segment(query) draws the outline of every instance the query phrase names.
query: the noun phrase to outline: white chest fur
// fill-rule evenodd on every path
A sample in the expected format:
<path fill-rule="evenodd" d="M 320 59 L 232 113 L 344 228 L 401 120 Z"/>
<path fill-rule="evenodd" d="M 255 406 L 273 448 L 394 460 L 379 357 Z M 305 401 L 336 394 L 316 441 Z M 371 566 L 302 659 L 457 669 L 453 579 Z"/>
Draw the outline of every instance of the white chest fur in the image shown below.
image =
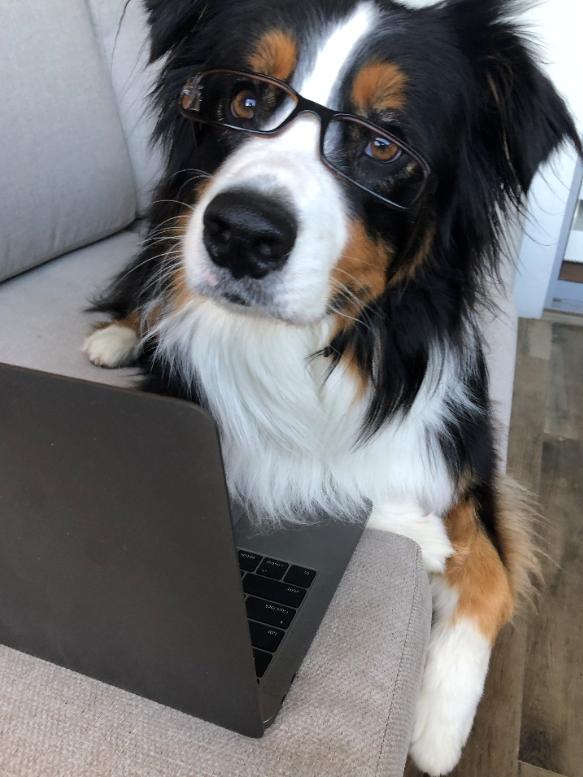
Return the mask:
<path fill-rule="evenodd" d="M 447 413 L 445 399 L 459 395 L 461 385 L 453 359 L 446 356 L 444 369 L 431 368 L 411 411 L 405 416 L 396 416 L 366 443 L 357 444 L 366 408 L 366 397 L 358 399 L 354 379 L 340 366 L 326 380 L 327 360 L 323 357 L 310 358 L 328 341 L 328 323 L 298 327 L 267 319 L 235 314 L 209 300 L 195 303 L 160 327 L 160 348 L 181 373 L 196 380 L 206 396 L 208 406 L 220 427 L 230 492 L 252 507 L 261 520 L 277 520 L 280 516 L 301 521 L 302 509 L 314 510 L 315 506 L 347 517 L 364 498 L 376 504 L 393 500 L 415 502 L 425 511 L 443 514 L 451 504 L 454 489 L 436 435 L 443 431 Z M 460 395 L 459 402 L 468 402 Z"/>

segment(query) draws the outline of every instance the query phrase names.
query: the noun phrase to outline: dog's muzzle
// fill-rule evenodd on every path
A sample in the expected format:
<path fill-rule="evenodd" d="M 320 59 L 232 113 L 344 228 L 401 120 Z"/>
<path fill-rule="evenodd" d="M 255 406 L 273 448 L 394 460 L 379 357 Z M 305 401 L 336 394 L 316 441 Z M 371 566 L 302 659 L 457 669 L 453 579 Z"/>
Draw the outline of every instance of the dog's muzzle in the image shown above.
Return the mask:
<path fill-rule="evenodd" d="M 261 279 L 275 271 L 282 269 L 289 257 L 296 241 L 298 230 L 297 219 L 288 205 L 276 199 L 248 189 L 231 189 L 218 194 L 207 207 L 203 217 L 204 228 L 203 241 L 209 256 L 215 265 L 229 270 L 234 279 L 248 278 Z"/>

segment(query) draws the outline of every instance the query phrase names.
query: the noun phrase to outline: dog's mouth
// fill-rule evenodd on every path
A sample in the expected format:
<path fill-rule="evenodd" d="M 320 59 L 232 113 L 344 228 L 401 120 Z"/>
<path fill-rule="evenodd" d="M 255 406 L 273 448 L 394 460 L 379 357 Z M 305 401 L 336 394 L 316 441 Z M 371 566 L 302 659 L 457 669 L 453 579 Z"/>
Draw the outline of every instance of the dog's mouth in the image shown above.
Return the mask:
<path fill-rule="evenodd" d="M 237 293 L 226 291 L 223 296 L 225 300 L 233 305 L 237 305 L 243 307 L 248 307 L 251 305 L 244 297 Z"/>
<path fill-rule="evenodd" d="M 214 269 L 205 273 L 203 277 L 195 280 L 193 285 L 197 293 L 211 300 L 230 313 L 249 316 L 250 315 L 279 320 L 291 324 L 300 324 L 313 323 L 286 311 L 283 305 L 277 303 L 276 299 L 278 283 L 276 279 L 271 277 L 263 280 L 257 280 L 249 278 L 235 279 L 227 270 Z"/>

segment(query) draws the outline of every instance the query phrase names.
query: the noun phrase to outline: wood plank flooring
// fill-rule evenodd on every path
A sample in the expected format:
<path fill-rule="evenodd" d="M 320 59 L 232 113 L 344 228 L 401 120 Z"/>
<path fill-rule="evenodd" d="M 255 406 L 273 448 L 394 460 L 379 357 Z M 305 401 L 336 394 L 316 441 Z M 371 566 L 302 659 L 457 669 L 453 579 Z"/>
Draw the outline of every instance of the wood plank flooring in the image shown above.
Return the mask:
<path fill-rule="evenodd" d="M 453 777 L 583 777 L 583 328 L 544 320 L 520 322 L 517 369 L 509 452 L 509 473 L 540 496 L 542 512 L 546 519 L 541 530 L 548 557 L 545 561 L 545 586 L 537 611 L 504 630 L 495 649 L 486 690 L 468 746 Z M 409 762 L 406 777 L 419 777 L 419 773 Z"/>
<path fill-rule="evenodd" d="M 560 279 L 568 282 L 583 283 L 583 264 L 576 262 L 568 261 L 564 261 L 561 270 Z"/>
<path fill-rule="evenodd" d="M 561 777 L 561 776 L 544 769 L 539 768 L 531 765 L 520 762 L 519 767 L 519 777 Z"/>

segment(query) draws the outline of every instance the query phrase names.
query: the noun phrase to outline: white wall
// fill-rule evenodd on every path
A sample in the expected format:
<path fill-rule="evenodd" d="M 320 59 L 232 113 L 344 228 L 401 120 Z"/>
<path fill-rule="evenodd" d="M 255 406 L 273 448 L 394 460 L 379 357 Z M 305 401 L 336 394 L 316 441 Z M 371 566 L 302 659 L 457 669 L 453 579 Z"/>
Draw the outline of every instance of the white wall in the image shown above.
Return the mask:
<path fill-rule="evenodd" d="M 565 208 L 575 171 L 576 159 L 574 152 L 567 151 L 559 154 L 536 178 L 531 191 L 528 220 L 522 245 L 516 289 L 516 298 L 520 316 L 537 318 L 542 315 L 553 268 L 557 245 L 565 214 Z M 534 40 L 538 41 L 539 61 L 569 104 L 580 129 L 583 130 L 583 0 L 538 0 L 537 5 L 526 10 L 518 17 Z M 431 5 L 433 0 L 407 0 L 405 4 L 415 8 Z"/>
<path fill-rule="evenodd" d="M 544 310 L 549 288 L 553 278 L 553 272 L 557 255 L 557 245 L 561 236 L 566 215 L 566 208 L 576 168 L 576 153 L 570 150 L 566 150 L 556 155 L 555 159 L 541 171 L 534 181 L 529 198 L 528 216 L 521 248 L 515 291 L 515 297 L 519 315 L 526 318 L 540 318 Z"/>
<path fill-rule="evenodd" d="M 554 160 L 544 168 L 534 181 L 530 197 L 528 219 L 521 251 L 516 290 L 516 298 L 519 314 L 525 317 L 537 318 L 542 315 L 553 270 L 559 240 L 565 216 L 565 210 L 576 167 L 576 155 L 572 150 L 567 150 L 558 154 Z M 567 101 L 576 119 L 579 128 L 583 129 L 583 4 L 578 0 L 542 0 L 539 5 L 523 14 L 525 21 L 542 44 L 540 50 L 546 62 L 542 63 L 557 87 Z"/>

